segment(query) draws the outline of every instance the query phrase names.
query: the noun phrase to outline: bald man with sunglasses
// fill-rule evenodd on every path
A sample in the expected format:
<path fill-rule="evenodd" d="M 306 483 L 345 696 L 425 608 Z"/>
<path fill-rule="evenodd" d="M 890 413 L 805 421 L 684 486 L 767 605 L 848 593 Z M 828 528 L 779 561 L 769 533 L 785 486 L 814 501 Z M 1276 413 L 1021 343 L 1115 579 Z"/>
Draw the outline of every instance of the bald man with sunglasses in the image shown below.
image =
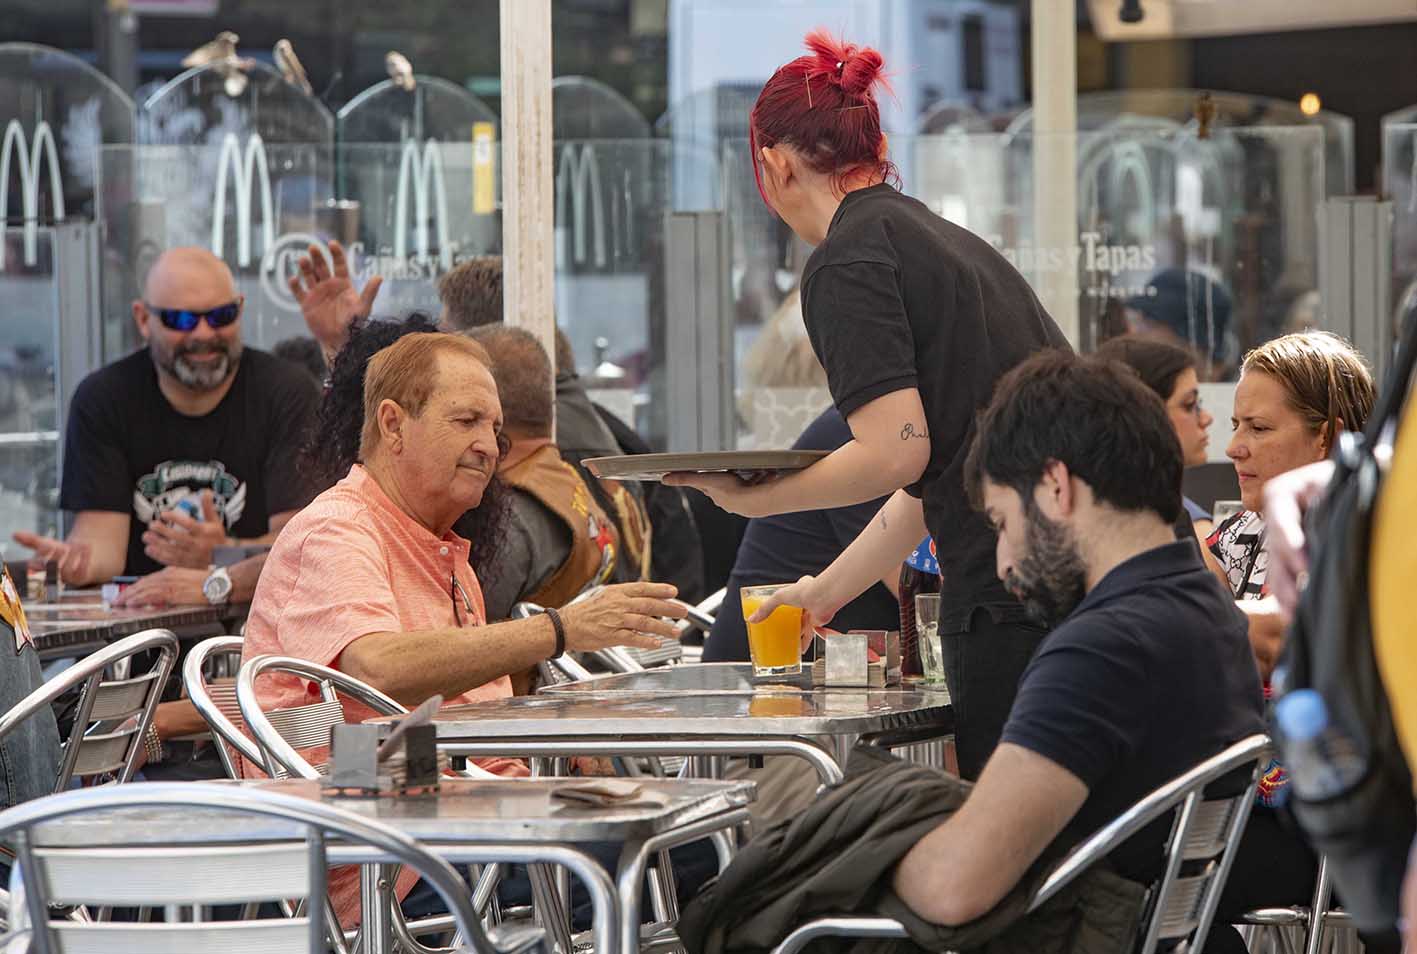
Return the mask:
<path fill-rule="evenodd" d="M 92 585 L 120 575 L 141 576 L 168 567 L 203 576 L 207 598 L 219 603 L 230 596 L 231 580 L 209 569 L 216 546 L 267 543 L 311 497 L 299 475 L 296 459 L 319 394 L 307 375 L 274 356 L 242 345 L 243 300 L 225 263 L 202 248 L 174 248 L 162 254 L 152 266 L 131 312 L 146 347 L 89 375 L 76 389 L 67 420 L 60 506 L 76 515 L 66 541 L 19 532 L 14 540 L 34 551 L 36 561 L 57 560 L 63 581 L 71 585 Z"/>

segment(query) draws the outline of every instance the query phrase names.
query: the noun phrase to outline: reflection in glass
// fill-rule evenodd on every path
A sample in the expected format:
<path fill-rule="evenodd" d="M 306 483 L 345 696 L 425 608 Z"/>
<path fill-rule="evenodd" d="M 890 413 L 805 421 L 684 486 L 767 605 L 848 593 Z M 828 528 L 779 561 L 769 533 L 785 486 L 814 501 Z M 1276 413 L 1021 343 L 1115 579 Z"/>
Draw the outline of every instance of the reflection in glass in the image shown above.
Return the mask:
<path fill-rule="evenodd" d="M 23 551 L 10 544 L 11 534 L 18 529 L 53 534 L 58 530 L 58 422 L 60 417 L 55 376 L 55 344 L 58 338 L 59 284 L 55 266 L 55 229 L 45 226 L 35 228 L 34 258 L 28 265 L 24 255 L 15 255 L 0 274 L 0 300 L 6 303 L 0 318 L 0 417 L 0 551 L 13 555 Z"/>
<path fill-rule="evenodd" d="M 651 134 L 650 124 L 637 107 L 613 88 L 594 78 L 582 76 L 560 76 L 552 80 L 553 138 L 558 140 L 621 139 L 648 138 Z"/>
<path fill-rule="evenodd" d="M 268 145 L 256 134 L 240 144 L 233 134 L 217 145 L 103 147 L 101 165 L 104 182 L 104 216 L 109 225 L 103 236 L 105 259 L 117 265 L 109 273 L 123 278 L 120 288 L 106 288 L 114 313 L 125 314 L 152 262 L 165 249 L 180 246 L 206 247 L 229 264 L 247 304 L 241 321 L 245 343 L 268 349 L 283 338 L 308 334 L 285 280 L 294 268 L 294 259 L 312 242 L 325 236 L 320 219 L 330 193 L 321 162 L 326 147 L 322 144 Z M 112 361 L 136 345 L 132 339 L 119 343 L 105 342 L 104 361 Z"/>
<path fill-rule="evenodd" d="M 1394 309 L 1392 331 L 1395 336 L 1401 318 L 1417 306 L 1417 106 L 1385 117 L 1383 125 L 1383 144 L 1382 193 L 1393 203 L 1392 235 L 1392 274 L 1391 301 Z"/>
<path fill-rule="evenodd" d="M 1206 360 L 1207 379 L 1232 380 L 1244 351 L 1315 318 L 1318 244 L 1316 210 L 1325 195 L 1324 133 L 1318 126 L 1218 128 L 1205 140 L 1190 126 L 1162 118 L 1130 118 L 1067 140 L 1078 156 L 1078 219 L 1075 245 L 1065 248 L 1039 248 L 1034 241 L 1032 163 L 1036 137 L 1025 133 L 952 132 L 938 136 L 892 136 L 890 153 L 901 169 L 904 189 L 937 213 L 991 241 L 1035 286 L 1053 269 L 1074 269 L 1078 275 L 1081 348 L 1090 349 L 1111 336 L 1129 331 L 1159 335 L 1191 346 Z M 730 217 L 733 293 L 736 306 L 740 410 L 750 433 L 740 434 L 740 446 L 763 446 L 764 435 L 781 436 L 772 415 L 779 403 L 755 412 L 760 398 L 746 372 L 759 337 L 781 334 L 774 316 L 792 293 L 806 253 L 781 240 L 775 225 L 780 225 L 759 196 L 744 138 L 725 143 L 722 155 L 724 202 Z"/>
<path fill-rule="evenodd" d="M 82 60 L 64 51 L 27 43 L 0 43 L 0 254 L 0 381 L 0 549 L 13 554 L 9 536 L 20 529 L 50 534 L 58 532 L 58 426 L 62 416 L 56 382 L 61 299 L 55 226 L 66 222 L 76 229 L 96 217 L 98 178 L 96 146 L 102 142 L 133 141 L 133 103 L 111 80 Z"/>
<path fill-rule="evenodd" d="M 1354 189 L 1354 123 L 1351 118 L 1327 110 L 1307 115 L 1295 101 L 1245 93 L 1205 91 L 1215 106 L 1217 127 L 1235 129 L 1313 127 L 1323 131 L 1325 196 L 1353 194 Z M 1091 92 L 1079 95 L 1077 113 L 1078 131 L 1088 133 L 1114 126 L 1118 122 L 1145 119 L 1164 119 L 1178 126 L 1195 127 L 1194 114 L 1202 90 L 1175 88 Z M 1024 109 L 1013 118 L 1006 131 L 1011 133 L 1028 132 L 1032 130 L 1032 109 Z"/>

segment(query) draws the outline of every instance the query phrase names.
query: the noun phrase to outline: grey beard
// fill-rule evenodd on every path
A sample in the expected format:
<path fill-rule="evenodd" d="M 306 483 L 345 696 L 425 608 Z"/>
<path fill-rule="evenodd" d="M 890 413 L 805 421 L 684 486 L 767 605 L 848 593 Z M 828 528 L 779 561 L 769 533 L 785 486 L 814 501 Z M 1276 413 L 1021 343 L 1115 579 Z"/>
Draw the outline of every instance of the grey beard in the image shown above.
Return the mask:
<path fill-rule="evenodd" d="M 184 353 L 175 354 L 166 368 L 182 385 L 195 391 L 211 391 L 222 385 L 234 371 L 240 356 L 239 345 L 236 349 L 222 351 L 220 359 L 209 365 L 201 365 L 188 361 Z"/>
<path fill-rule="evenodd" d="M 1086 591 L 1086 566 L 1078 550 L 1073 535 L 1064 527 L 1048 520 L 1039 510 L 1029 494 L 1025 499 L 1027 553 L 1008 576 L 1004 584 L 1021 602 L 1031 617 L 1050 629 L 1068 617 L 1081 601 Z"/>

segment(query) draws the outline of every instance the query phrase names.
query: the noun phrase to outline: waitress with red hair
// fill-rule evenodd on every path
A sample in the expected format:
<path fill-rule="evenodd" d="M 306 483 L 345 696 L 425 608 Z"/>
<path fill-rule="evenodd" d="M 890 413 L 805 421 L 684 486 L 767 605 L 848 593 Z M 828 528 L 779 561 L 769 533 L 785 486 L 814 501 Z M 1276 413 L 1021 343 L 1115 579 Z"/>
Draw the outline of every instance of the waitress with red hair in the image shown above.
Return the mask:
<path fill-rule="evenodd" d="M 750 149 L 762 198 L 803 240 L 814 247 L 800 283 L 806 329 L 827 375 L 833 401 L 850 426 L 854 438 L 811 468 L 751 487 L 730 475 L 672 475 L 667 482 L 698 487 L 725 509 L 751 517 L 808 509 L 844 507 L 891 494 L 878 516 L 832 566 L 785 589 L 757 615 L 763 616 L 779 602 L 804 608 L 804 626 L 827 623 L 841 607 L 899 566 L 928 530 L 937 542 L 943 580 L 940 627 L 955 715 L 960 774 L 975 778 L 999 739 L 1021 672 L 1044 633 L 995 576 L 995 532 L 965 497 L 963 467 L 977 411 L 986 405 L 999 377 L 1036 351 L 1069 344 L 1021 275 L 989 244 L 897 190 L 874 90 L 882 81 L 883 58 L 876 50 L 838 42 L 820 29 L 805 39 L 810 52 L 779 68 L 763 89 L 751 113 Z"/>

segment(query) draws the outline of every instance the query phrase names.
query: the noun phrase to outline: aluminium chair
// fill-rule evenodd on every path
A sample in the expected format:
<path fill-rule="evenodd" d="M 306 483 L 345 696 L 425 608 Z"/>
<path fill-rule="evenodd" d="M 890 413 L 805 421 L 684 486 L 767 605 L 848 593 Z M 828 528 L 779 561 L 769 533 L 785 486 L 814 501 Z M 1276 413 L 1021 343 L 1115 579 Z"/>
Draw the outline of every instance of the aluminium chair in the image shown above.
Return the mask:
<path fill-rule="evenodd" d="M 342 672 L 303 659 L 274 655 L 261 655 L 243 664 L 236 680 L 236 699 L 243 723 L 254 738 L 264 770 L 273 777 L 321 778 L 328 770 L 328 765 L 313 765 L 295 750 L 328 745 L 331 729 L 345 721 L 340 695 L 344 695 L 383 715 L 404 715 L 409 712 L 404 706 L 372 686 Z M 267 712 L 261 708 L 255 692 L 255 681 L 260 675 L 275 672 L 286 673 L 317 683 L 321 695 L 320 702 Z M 470 766 L 464 777 L 489 779 L 498 777 L 475 766 Z"/>
<path fill-rule="evenodd" d="M 1308 906 L 1298 905 L 1290 907 L 1264 908 L 1246 912 L 1235 925 L 1240 928 L 1250 950 L 1258 954 L 1271 949 L 1277 954 L 1298 954 L 1292 941 L 1295 933 L 1301 934 L 1303 941 L 1303 954 L 1319 954 L 1324 948 L 1324 942 L 1328 940 L 1330 950 L 1349 951 L 1357 949 L 1357 932 L 1350 914 L 1332 906 L 1332 884 L 1326 858 L 1320 857 L 1312 901 Z"/>
<path fill-rule="evenodd" d="M 220 636 L 204 640 L 190 649 L 183 665 L 182 677 L 187 696 L 209 727 L 221 761 L 230 779 L 242 778 L 239 759 L 243 758 L 256 765 L 264 765 L 264 757 L 254 742 L 239 729 L 242 719 L 236 697 L 236 682 L 234 673 L 239 666 L 244 640 L 239 636 Z M 233 675 L 208 678 L 209 663 Z"/>
<path fill-rule="evenodd" d="M 345 721 L 340 695 L 354 699 L 381 715 L 404 715 L 409 711 L 395 700 L 362 681 L 337 670 L 295 657 L 260 655 L 240 667 L 233 691 L 238 713 L 235 719 L 230 718 L 214 700 L 208 712 L 193 699 L 215 730 L 221 724 L 223 739 L 231 732 L 233 745 L 249 759 L 251 754 L 236 743 L 238 738 L 255 752 L 253 762 L 272 778 L 292 777 L 318 780 L 330 770 L 327 763 L 313 764 L 296 750 L 328 745 L 332 727 Z M 319 702 L 268 712 L 261 709 L 255 691 L 255 681 L 263 673 L 284 672 L 318 684 L 321 697 Z M 393 926 L 397 938 L 415 954 L 433 950 L 418 943 L 416 937 L 439 932 L 449 926 L 445 916 L 405 922 L 398 905 L 394 903 Z M 488 864 L 475 875 L 479 911 L 492 904 L 495 887 L 503 872 L 500 865 Z M 496 779 L 495 775 L 471 764 L 456 774 L 468 779 Z M 248 739 L 236 725 L 236 719 L 251 732 Z M 218 644 L 207 652 L 229 651 Z M 194 664 L 189 659 L 188 668 L 202 665 L 200 659 Z"/>
<path fill-rule="evenodd" d="M 111 777 L 117 784 L 129 781 L 134 773 L 148 727 L 178 653 L 177 637 L 167 629 L 151 629 L 129 636 L 85 657 L 33 691 L 0 718 L 0 738 L 71 689 L 81 690 L 68 738 L 63 741 L 60 765 L 54 788 L 56 792 L 67 790 L 76 778 L 88 783 Z M 131 669 L 136 655 L 153 650 L 157 656 L 146 672 L 132 676 Z"/>
<path fill-rule="evenodd" d="M 523 926 L 485 932 L 454 869 L 398 830 L 326 804 L 263 790 L 201 783 L 154 783 L 70 791 L 26 803 L 0 814 L 0 838 L 15 847 L 26 918 L 16 911 L 9 930 L 29 932 L 30 948 L 38 954 L 281 954 L 291 952 L 325 953 L 329 939 L 326 919 L 308 917 L 309 900 L 325 897 L 327 870 L 331 864 L 394 862 L 415 868 L 443 898 L 460 938 L 475 954 L 530 954 L 547 951 L 541 931 Z M 68 823 L 90 813 L 136 812 L 142 815 L 213 813 L 212 831 L 234 815 L 259 818 L 280 833 L 239 842 L 218 839 L 194 845 L 188 831 L 165 840 L 161 824 L 148 825 L 141 838 L 118 838 L 114 844 L 85 845 L 65 833 Z M 164 923 L 95 921 L 81 922 L 52 916 L 50 904 L 168 908 L 170 918 Z M 221 921 L 203 920 L 207 906 L 277 901 L 296 898 L 304 902 L 296 915 Z M 114 818 L 109 825 L 135 824 Z"/>
<path fill-rule="evenodd" d="M 1053 870 L 1029 901 L 1028 912 L 1037 910 L 1071 882 L 1151 822 L 1175 811 L 1171 832 L 1166 844 L 1163 873 L 1148 891 L 1146 916 L 1132 950 L 1136 954 L 1153 954 L 1162 942 L 1174 945 L 1184 942 L 1188 951 L 1201 951 L 1252 806 L 1260 772 L 1260 759 L 1270 743 L 1265 735 L 1254 735 L 1235 744 L 1160 787 L 1075 847 Z M 904 927 L 894 919 L 881 917 L 835 916 L 814 919 L 794 930 L 773 950 L 773 954 L 796 954 L 814 940 L 826 937 L 907 938 Z M 1215 783 L 1230 780 L 1248 769 L 1248 784 L 1217 793 Z"/>

